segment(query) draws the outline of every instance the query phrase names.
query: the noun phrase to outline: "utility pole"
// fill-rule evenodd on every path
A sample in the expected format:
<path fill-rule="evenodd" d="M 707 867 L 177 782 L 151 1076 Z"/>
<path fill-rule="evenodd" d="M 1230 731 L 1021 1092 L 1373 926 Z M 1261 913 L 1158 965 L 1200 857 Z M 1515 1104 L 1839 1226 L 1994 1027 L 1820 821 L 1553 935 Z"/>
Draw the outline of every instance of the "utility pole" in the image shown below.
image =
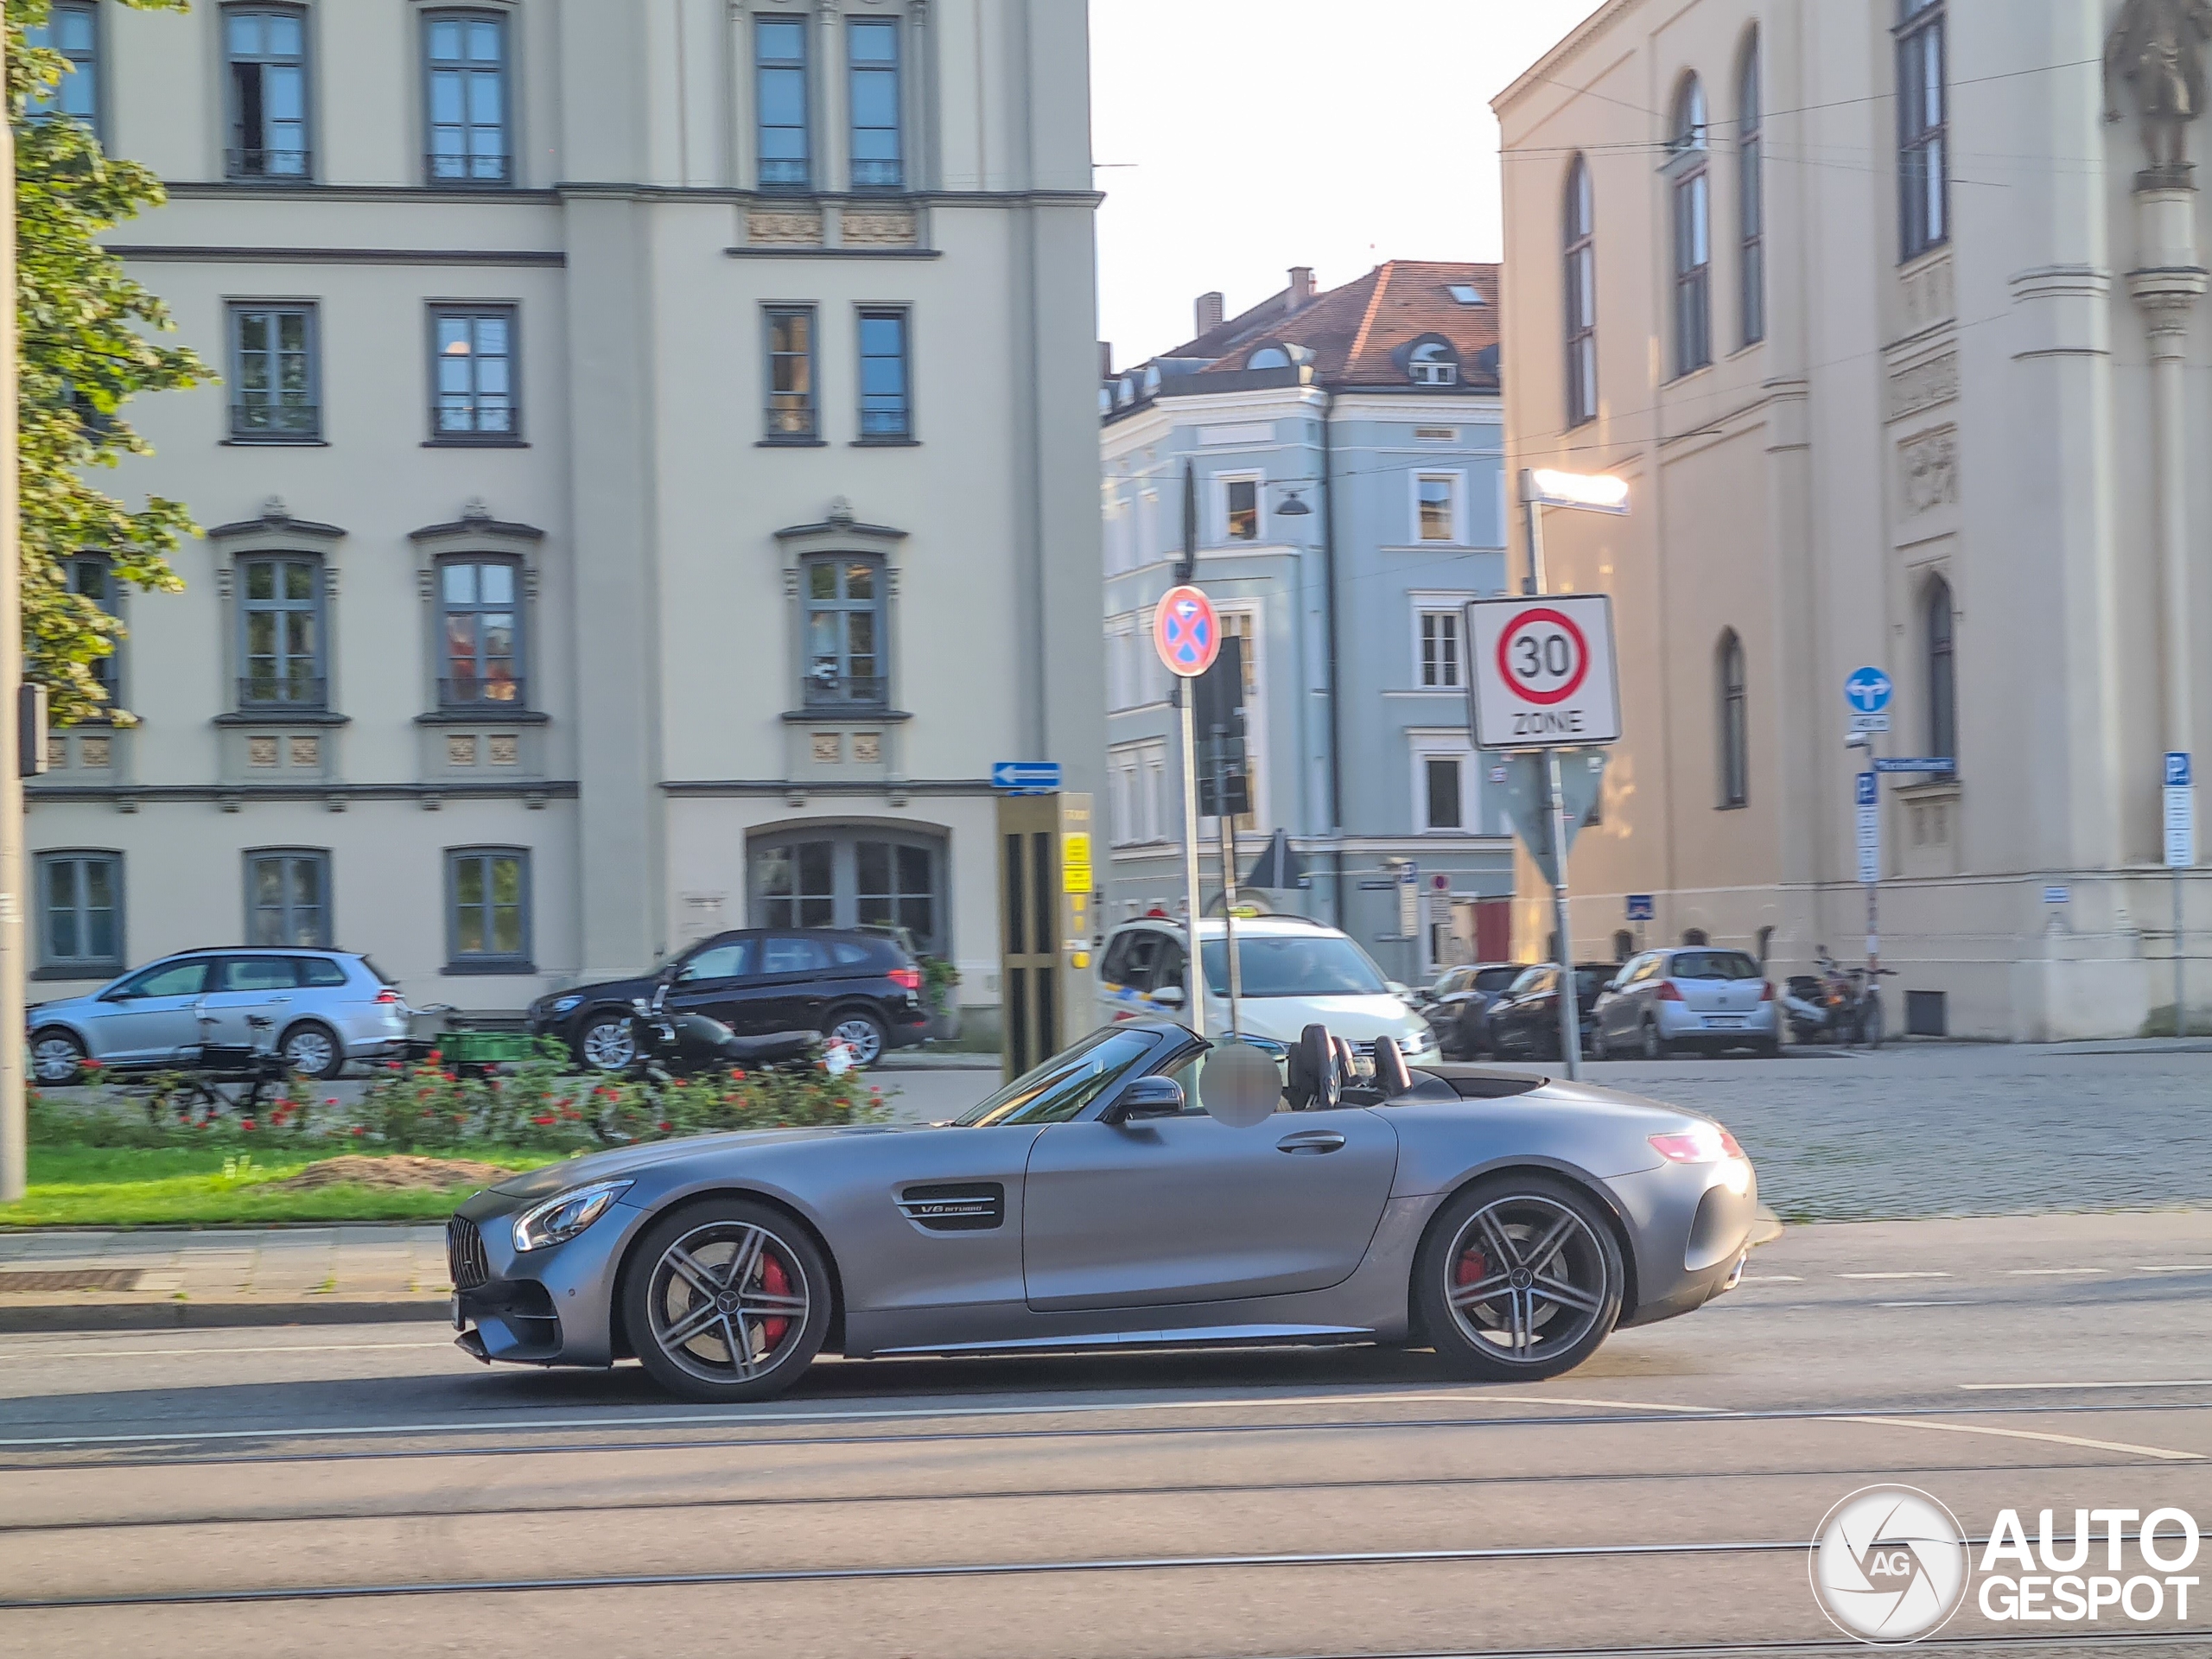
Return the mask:
<path fill-rule="evenodd" d="M 23 681 L 17 455 L 17 332 L 16 302 L 15 163 L 11 131 L 0 121 L 0 359 L 5 359 L 4 385 L 0 385 L 0 684 L 10 705 L 0 745 L 0 1203 L 18 1202 L 27 1185 L 25 969 L 24 799 L 20 688 Z"/>
<path fill-rule="evenodd" d="M 1566 807 L 1558 750 L 1554 748 L 1545 751 L 1548 819 L 1554 860 L 1553 893 L 1560 981 L 1559 1016 L 1560 1052 L 1570 1081 L 1580 1079 L 1580 1041 L 1571 930 L 1567 861 L 1568 839 Z M 1525 591 L 1532 597 L 1545 594 L 1546 572 L 1541 536 L 1542 502 L 1531 493 L 1525 503 L 1530 565 Z"/>

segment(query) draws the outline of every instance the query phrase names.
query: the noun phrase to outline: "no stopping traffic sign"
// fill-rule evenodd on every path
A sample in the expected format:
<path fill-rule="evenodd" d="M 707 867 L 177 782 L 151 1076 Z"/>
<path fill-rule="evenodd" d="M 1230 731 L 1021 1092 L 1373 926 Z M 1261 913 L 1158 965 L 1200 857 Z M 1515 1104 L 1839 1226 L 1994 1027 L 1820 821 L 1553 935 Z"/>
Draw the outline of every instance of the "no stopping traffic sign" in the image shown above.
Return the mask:
<path fill-rule="evenodd" d="M 1471 725 L 1478 747 L 1522 749 L 1607 743 L 1618 740 L 1620 727 L 1609 596 L 1599 594 L 1475 601 L 1466 607 L 1471 684 Z"/>

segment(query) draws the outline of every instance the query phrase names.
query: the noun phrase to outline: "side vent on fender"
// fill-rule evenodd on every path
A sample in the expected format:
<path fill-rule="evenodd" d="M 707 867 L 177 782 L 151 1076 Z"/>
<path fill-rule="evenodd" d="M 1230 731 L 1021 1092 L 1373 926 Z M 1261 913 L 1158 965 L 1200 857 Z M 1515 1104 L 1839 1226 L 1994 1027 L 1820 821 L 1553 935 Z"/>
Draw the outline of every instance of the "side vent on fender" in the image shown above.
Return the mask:
<path fill-rule="evenodd" d="M 958 1232 L 995 1230 L 1004 1225 L 1006 1209 L 1004 1185 L 995 1181 L 910 1185 L 900 1191 L 898 1204 L 908 1219 L 924 1230 L 938 1232 Z"/>

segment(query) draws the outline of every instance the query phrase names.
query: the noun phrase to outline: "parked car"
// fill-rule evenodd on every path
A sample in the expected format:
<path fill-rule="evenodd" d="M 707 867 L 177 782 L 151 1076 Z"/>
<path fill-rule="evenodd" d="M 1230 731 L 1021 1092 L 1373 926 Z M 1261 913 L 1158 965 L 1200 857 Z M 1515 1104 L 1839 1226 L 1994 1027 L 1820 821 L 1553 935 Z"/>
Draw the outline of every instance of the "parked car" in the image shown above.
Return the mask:
<path fill-rule="evenodd" d="M 1558 1005 L 1559 970 L 1554 963 L 1528 967 L 1493 1002 L 1486 1014 L 1491 1052 L 1502 1058 L 1561 1058 Z M 1578 1020 L 1583 1052 L 1592 1052 L 1593 1009 L 1600 992 L 1614 971 L 1611 964 L 1577 963 L 1573 971 Z"/>
<path fill-rule="evenodd" d="M 804 1028 L 846 1043 L 859 1064 L 873 1064 L 885 1051 L 920 1042 L 929 1020 L 921 995 L 922 974 L 914 957 L 893 936 L 874 931 L 786 929 L 738 931 L 719 934 L 672 956 L 653 970 L 636 977 L 572 988 L 539 998 L 528 1010 L 529 1030 L 567 1042 L 582 1066 L 613 1073 L 630 1070 L 640 1055 L 635 1003 L 652 1001 L 664 980 L 669 986 L 666 1007 L 674 1015 L 694 1012 L 720 1021 L 742 1038 Z"/>
<path fill-rule="evenodd" d="M 825 1348 L 849 1357 L 1300 1341 L 1430 1347 L 1454 1376 L 1524 1382 L 1556 1376 L 1588 1359 L 1614 1329 L 1689 1313 L 1738 1283 L 1758 1200 L 1753 1167 L 1725 1128 L 1696 1113 L 1603 1089 L 1380 1055 L 1373 1083 L 1348 1084 L 1332 1065 L 1312 1064 L 1332 1042 L 1322 1027 L 1302 1038 L 1273 1113 L 1253 1117 L 1243 1093 L 1207 1109 L 1207 1046 L 1174 1021 L 1148 1017 L 1099 1029 L 943 1125 L 754 1131 L 610 1150 L 511 1178 L 461 1204 L 447 1229 L 458 1345 L 480 1361 L 602 1367 L 632 1354 L 664 1389 L 709 1402 L 758 1400 L 788 1389 Z"/>
<path fill-rule="evenodd" d="M 1242 1034 L 1288 1045 L 1309 1024 L 1319 1022 L 1363 1049 L 1382 1035 L 1391 1037 L 1408 1058 L 1436 1058 L 1436 1039 L 1428 1025 L 1353 939 L 1327 925 L 1294 915 L 1238 918 L 1236 931 L 1242 982 Z M 1180 1020 L 1186 1005 L 1186 932 L 1180 924 L 1159 918 L 1125 921 L 1110 934 L 1100 962 L 1098 992 L 1103 1018 L 1120 1022 L 1157 1014 Z M 1220 918 L 1205 918 L 1199 927 L 1206 963 L 1206 1034 L 1218 1037 L 1229 1030 L 1227 948 Z"/>
<path fill-rule="evenodd" d="M 169 956 L 118 978 L 89 995 L 37 1004 L 26 1010 L 33 1070 L 38 1082 L 50 1085 L 69 1082 L 87 1058 L 119 1070 L 154 1069 L 185 1062 L 203 1044 L 252 1046 L 256 1033 L 248 1016 L 270 1018 L 277 1050 L 296 1070 L 322 1079 L 337 1076 L 349 1060 L 377 1058 L 400 1050 L 408 1036 L 410 1012 L 399 990 L 365 957 L 328 950 L 239 948 L 200 949 Z"/>
<path fill-rule="evenodd" d="M 1445 1058 L 1472 1061 L 1491 1052 L 1488 1014 L 1492 1004 L 1525 970 L 1521 963 L 1478 963 L 1446 969 L 1416 997 L 1418 1003 L 1437 1036 Z"/>
<path fill-rule="evenodd" d="M 1748 1047 L 1770 1057 L 1779 1052 L 1782 1019 L 1774 988 L 1756 961 L 1744 950 L 1686 946 L 1644 952 L 1622 965 L 1598 1005 L 1595 1043 L 1600 1058 L 1632 1055 L 1652 1059 L 1665 1058 L 1681 1047 L 1717 1053 L 1731 1047 Z"/>

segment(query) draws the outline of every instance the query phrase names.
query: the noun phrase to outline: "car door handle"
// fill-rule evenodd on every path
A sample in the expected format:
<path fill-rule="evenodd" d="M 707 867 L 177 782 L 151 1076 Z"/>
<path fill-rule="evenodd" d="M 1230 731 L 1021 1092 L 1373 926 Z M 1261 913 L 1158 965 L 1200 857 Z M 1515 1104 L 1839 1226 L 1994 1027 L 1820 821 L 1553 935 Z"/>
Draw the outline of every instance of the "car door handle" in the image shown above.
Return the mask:
<path fill-rule="evenodd" d="M 1346 1138 L 1343 1134 L 1332 1130 L 1309 1130 L 1291 1135 L 1278 1142 L 1278 1151 L 1294 1154 L 1321 1154 L 1341 1149 L 1346 1143 Z"/>

